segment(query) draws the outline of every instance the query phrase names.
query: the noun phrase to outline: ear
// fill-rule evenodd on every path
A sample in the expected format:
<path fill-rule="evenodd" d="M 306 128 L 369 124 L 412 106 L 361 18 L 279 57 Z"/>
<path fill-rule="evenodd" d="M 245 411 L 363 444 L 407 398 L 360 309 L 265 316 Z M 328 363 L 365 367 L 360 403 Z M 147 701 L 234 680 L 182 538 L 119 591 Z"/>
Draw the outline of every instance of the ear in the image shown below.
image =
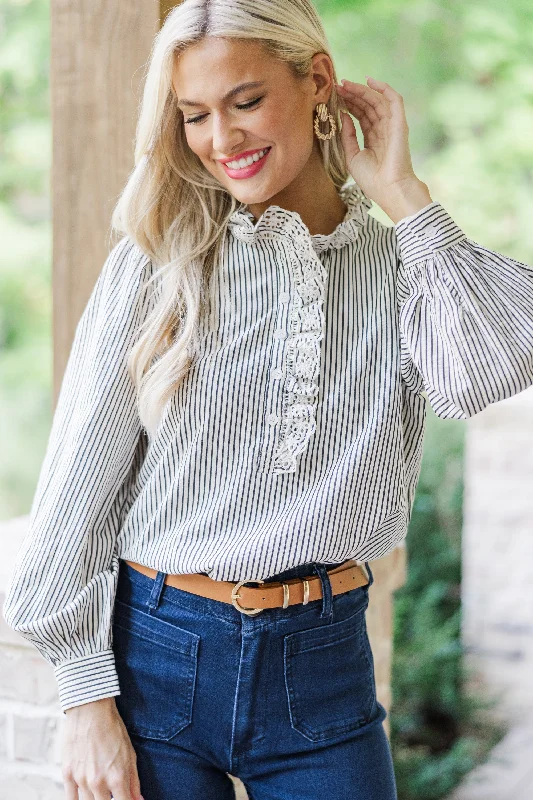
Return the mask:
<path fill-rule="evenodd" d="M 313 101 L 316 105 L 321 102 L 328 103 L 335 83 L 334 70 L 333 64 L 331 58 L 325 53 L 318 53 L 313 56 L 311 70 L 311 76 L 314 86 Z"/>

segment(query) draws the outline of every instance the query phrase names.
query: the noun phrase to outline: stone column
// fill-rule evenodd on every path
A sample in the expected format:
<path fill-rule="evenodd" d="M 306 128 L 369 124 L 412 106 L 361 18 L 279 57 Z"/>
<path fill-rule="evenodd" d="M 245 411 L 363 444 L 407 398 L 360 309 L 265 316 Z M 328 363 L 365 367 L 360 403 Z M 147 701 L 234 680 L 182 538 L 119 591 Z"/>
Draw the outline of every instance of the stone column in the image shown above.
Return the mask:
<path fill-rule="evenodd" d="M 533 387 L 511 398 L 489 407 L 467 422 L 463 538 L 463 641 L 469 653 L 468 661 L 489 692 L 500 698 L 499 711 L 504 717 L 514 719 L 533 714 L 533 555 Z"/>

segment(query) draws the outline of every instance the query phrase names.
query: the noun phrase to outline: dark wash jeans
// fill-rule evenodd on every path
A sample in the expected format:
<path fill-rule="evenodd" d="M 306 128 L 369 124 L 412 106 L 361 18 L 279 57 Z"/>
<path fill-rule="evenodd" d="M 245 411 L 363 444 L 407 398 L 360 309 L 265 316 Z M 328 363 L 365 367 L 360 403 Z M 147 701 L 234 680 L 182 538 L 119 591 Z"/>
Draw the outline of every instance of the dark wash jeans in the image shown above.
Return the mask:
<path fill-rule="evenodd" d="M 142 574 L 121 560 L 113 623 L 113 646 L 122 694 L 114 697 L 135 749 L 142 794 L 145 800 L 233 800 L 236 794 L 227 773 L 241 778 L 252 800 L 398 800 L 389 743 L 382 724 L 387 712 L 377 700 L 373 658 L 367 634 L 365 613 L 369 599 L 367 585 L 333 597 L 327 570 L 335 564 L 304 564 L 266 579 L 270 581 L 320 574 L 324 598 L 283 608 L 267 609 L 254 616 L 244 615 L 232 605 L 164 585 L 165 573 L 159 571 L 156 580 Z"/>

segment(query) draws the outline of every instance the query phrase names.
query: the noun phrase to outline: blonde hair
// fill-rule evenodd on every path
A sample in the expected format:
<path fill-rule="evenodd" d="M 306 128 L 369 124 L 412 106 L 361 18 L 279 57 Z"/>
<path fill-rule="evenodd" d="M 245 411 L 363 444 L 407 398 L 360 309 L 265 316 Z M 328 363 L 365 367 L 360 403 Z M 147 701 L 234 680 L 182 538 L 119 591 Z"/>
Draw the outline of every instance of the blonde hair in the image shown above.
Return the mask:
<path fill-rule="evenodd" d="M 287 63 L 296 78 L 308 76 L 314 54 L 321 53 L 331 55 L 325 31 L 315 8 L 309 0 L 184 0 L 169 13 L 154 40 L 145 80 L 135 139 L 135 165 L 114 209 L 111 221 L 112 229 L 128 236 L 151 259 L 153 273 L 146 285 L 157 286 L 152 304 L 128 357 L 128 370 L 136 387 L 139 417 L 149 436 L 155 434 L 167 401 L 183 380 L 199 348 L 199 315 L 210 298 L 208 287 L 213 266 L 221 256 L 229 216 L 242 205 L 208 172 L 186 142 L 183 119 L 172 82 L 175 55 L 207 36 L 257 40 L 274 57 Z M 346 182 L 348 174 L 338 134 L 330 140 L 318 140 L 326 172 L 338 190 Z M 339 126 L 339 107 L 336 95 L 333 91 L 327 107 Z"/>

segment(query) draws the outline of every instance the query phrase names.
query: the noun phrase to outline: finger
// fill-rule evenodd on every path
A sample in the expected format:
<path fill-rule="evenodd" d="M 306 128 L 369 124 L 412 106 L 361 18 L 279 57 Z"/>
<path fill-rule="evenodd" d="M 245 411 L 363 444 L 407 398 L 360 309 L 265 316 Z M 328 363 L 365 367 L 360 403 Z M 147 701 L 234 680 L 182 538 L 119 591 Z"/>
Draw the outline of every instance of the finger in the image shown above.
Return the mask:
<path fill-rule="evenodd" d="M 345 104 L 350 110 L 354 107 L 361 111 L 363 111 L 368 119 L 373 123 L 378 124 L 381 119 L 372 105 L 368 103 L 360 96 L 346 92 L 342 92 L 341 96 Z"/>
<path fill-rule="evenodd" d="M 348 160 L 359 153 L 360 149 L 357 137 L 357 134 L 353 120 L 347 112 L 341 112 L 342 123 L 341 134 L 341 138 Z"/>
<path fill-rule="evenodd" d="M 374 87 L 376 91 L 382 94 L 389 101 L 390 105 L 403 112 L 404 106 L 403 96 L 395 90 L 387 83 L 368 76 L 367 76 L 369 83 Z"/>
<path fill-rule="evenodd" d="M 351 114 L 355 113 L 354 109 L 357 109 L 357 116 L 364 114 L 368 120 L 370 122 L 374 125 L 378 125 L 381 123 L 381 119 L 374 109 L 371 105 L 355 95 L 344 94 L 342 95 L 343 105 L 349 110 Z"/>
<path fill-rule="evenodd" d="M 109 800 L 110 795 L 115 800 L 132 800 L 133 797 L 138 797 L 138 795 L 132 795 L 129 784 L 129 780 L 123 780 L 115 784 L 110 784 L 110 789 L 111 795 L 108 794 L 104 796 L 104 794 L 100 795 L 95 795 L 95 800 Z"/>
<path fill-rule="evenodd" d="M 112 793 L 113 800 L 137 800 L 137 798 L 142 797 L 140 783 L 138 775 L 135 756 L 132 756 L 130 770 L 121 777 L 109 783 Z"/>
<path fill-rule="evenodd" d="M 110 789 L 102 789 L 98 790 L 94 789 L 91 798 L 94 796 L 94 800 L 111 800 L 111 797 L 115 800 L 121 795 L 114 795 Z"/>
<path fill-rule="evenodd" d="M 140 782 L 136 765 L 134 758 L 130 775 L 130 786 L 131 794 L 132 798 L 137 798 L 142 797 L 141 792 Z"/>
<path fill-rule="evenodd" d="M 347 92 L 352 95 L 359 97 L 364 101 L 370 104 L 381 118 L 385 118 L 390 116 L 390 109 L 388 101 L 388 93 L 386 97 L 384 94 L 377 91 L 364 84 L 348 81 L 342 78 L 342 84 Z"/>
<path fill-rule="evenodd" d="M 77 785 L 73 779 L 68 777 L 63 777 L 63 783 L 65 791 L 65 800 L 78 800 L 78 789 Z"/>
<path fill-rule="evenodd" d="M 365 146 L 375 147 L 387 138 L 387 131 L 385 127 L 386 123 L 378 118 L 374 119 L 369 119 L 367 111 L 368 107 L 358 103 L 357 101 L 351 101 L 346 104 L 350 112 L 359 122 L 364 138 Z"/>
<path fill-rule="evenodd" d="M 375 127 L 378 127 L 382 124 L 380 120 L 374 112 L 372 117 L 369 116 L 369 107 L 355 99 L 351 98 L 345 102 L 346 109 L 357 118 L 365 135 L 371 136 Z"/>

